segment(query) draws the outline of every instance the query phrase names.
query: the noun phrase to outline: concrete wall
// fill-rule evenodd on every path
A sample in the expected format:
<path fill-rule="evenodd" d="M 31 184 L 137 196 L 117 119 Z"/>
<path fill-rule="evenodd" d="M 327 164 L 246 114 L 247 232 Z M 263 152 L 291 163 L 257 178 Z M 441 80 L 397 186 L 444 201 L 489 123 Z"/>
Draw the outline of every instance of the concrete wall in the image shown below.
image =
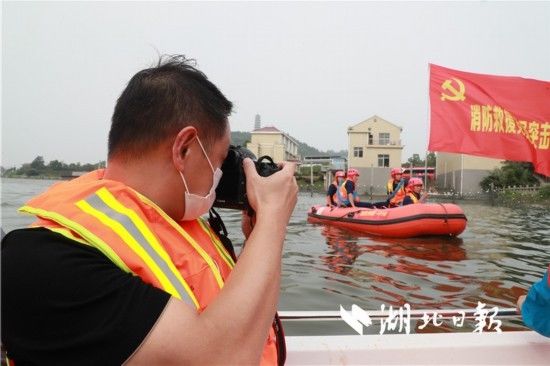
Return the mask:
<path fill-rule="evenodd" d="M 482 179 L 489 175 L 491 171 L 485 170 L 478 170 L 464 169 L 463 174 L 464 174 L 464 178 L 462 182 L 462 194 L 478 193 L 482 191 L 481 187 L 479 185 Z M 461 194 L 461 170 L 456 170 L 445 174 L 437 175 L 437 179 L 436 184 L 439 190 L 448 191 L 453 191 Z"/>
<path fill-rule="evenodd" d="M 380 168 L 376 167 L 370 168 L 363 168 L 359 167 L 358 169 L 360 173 L 359 179 L 357 183 L 357 190 L 360 195 L 369 195 L 371 191 L 371 185 L 372 187 L 372 193 L 375 195 L 386 195 L 386 184 L 390 176 L 390 168 Z"/>
<path fill-rule="evenodd" d="M 470 193 L 476 193 L 481 191 L 479 184 L 481 180 L 491 173 L 496 168 L 500 168 L 502 160 L 468 155 L 463 154 L 463 162 L 461 154 L 447 153 L 437 153 L 436 176 L 436 185 L 441 190 L 447 191 L 452 189 L 456 192 L 465 194 Z M 462 192 L 461 189 L 461 174 L 463 174 L 462 185 Z M 463 171 L 460 170 L 463 165 Z"/>

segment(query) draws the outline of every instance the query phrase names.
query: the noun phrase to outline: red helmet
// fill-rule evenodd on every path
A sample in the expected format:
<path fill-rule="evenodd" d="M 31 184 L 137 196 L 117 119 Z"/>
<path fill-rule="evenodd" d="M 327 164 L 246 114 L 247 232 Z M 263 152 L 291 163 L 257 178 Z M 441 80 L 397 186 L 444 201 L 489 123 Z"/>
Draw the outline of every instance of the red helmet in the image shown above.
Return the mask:
<path fill-rule="evenodd" d="M 353 168 L 349 168 L 351 169 L 348 169 L 347 174 L 348 177 L 358 176 L 360 175 L 358 170 Z"/>
<path fill-rule="evenodd" d="M 411 188 L 411 189 L 415 186 L 423 186 L 423 182 L 422 179 L 414 177 L 414 178 L 409 179 L 409 181 L 407 185 L 407 188 Z"/>
<path fill-rule="evenodd" d="M 402 168 L 392 168 L 391 171 L 391 176 L 392 178 L 396 176 L 395 175 L 399 174 L 403 174 Z"/>
<path fill-rule="evenodd" d="M 345 176 L 345 175 L 344 171 L 337 171 L 335 174 L 335 178 L 341 178 L 339 177 L 344 178 Z"/>

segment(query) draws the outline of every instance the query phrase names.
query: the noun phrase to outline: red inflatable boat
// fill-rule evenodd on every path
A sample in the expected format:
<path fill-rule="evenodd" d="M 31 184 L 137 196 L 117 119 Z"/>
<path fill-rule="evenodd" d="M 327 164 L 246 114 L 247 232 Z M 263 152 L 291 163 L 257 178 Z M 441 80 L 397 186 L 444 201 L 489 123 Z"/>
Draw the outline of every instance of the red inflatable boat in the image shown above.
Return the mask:
<path fill-rule="evenodd" d="M 332 208 L 324 206 L 313 206 L 308 212 L 308 222 L 333 225 L 373 235 L 388 237 L 398 237 L 402 238 L 435 235 L 445 235 L 456 236 L 463 232 L 466 226 L 467 219 L 462 209 L 455 204 L 443 203 L 426 203 L 422 204 L 412 204 L 395 208 L 381 209 L 353 208 Z"/>

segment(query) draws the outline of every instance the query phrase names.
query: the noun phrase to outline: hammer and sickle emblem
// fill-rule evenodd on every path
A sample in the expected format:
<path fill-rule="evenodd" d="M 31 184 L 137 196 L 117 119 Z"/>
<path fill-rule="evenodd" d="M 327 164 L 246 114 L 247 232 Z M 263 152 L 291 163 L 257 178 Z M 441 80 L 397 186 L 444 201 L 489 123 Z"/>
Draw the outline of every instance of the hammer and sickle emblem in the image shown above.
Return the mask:
<path fill-rule="evenodd" d="M 448 91 L 451 95 L 446 94 L 441 92 L 441 100 L 443 101 L 447 100 L 454 101 L 465 101 L 465 87 L 462 81 L 458 79 L 453 77 L 453 78 L 445 80 L 441 86 L 443 90 Z M 458 90 L 453 84 L 453 80 L 458 86 Z"/>

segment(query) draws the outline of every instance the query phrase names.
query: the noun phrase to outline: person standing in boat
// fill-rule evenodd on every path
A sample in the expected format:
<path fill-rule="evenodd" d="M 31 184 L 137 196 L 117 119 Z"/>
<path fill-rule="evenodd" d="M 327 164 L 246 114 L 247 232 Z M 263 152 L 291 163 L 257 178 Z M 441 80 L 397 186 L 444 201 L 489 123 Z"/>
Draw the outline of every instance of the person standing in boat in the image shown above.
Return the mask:
<path fill-rule="evenodd" d="M 333 182 L 329 185 L 326 196 L 326 205 L 329 207 L 337 207 L 341 205 L 339 202 L 337 191 L 338 193 L 338 188 L 343 182 L 345 178 L 345 173 L 342 171 L 337 171 L 334 176 Z"/>
<path fill-rule="evenodd" d="M 356 190 L 356 184 L 360 175 L 358 169 L 351 168 L 347 171 L 346 180 L 342 183 L 338 192 L 338 198 L 341 202 L 343 206 L 348 207 L 353 207 L 374 208 L 373 204 L 366 202 L 361 202 Z"/>
<path fill-rule="evenodd" d="M 403 206 L 411 204 L 424 203 L 427 197 L 425 194 L 421 195 L 423 187 L 423 181 L 419 178 L 412 178 L 408 180 L 407 189 L 407 193 L 402 202 Z"/>
<path fill-rule="evenodd" d="M 237 262 L 202 216 L 211 208 L 230 142 L 229 116 L 233 105 L 208 78 L 183 56 L 160 58 L 158 65 L 138 72 L 129 82 L 116 103 L 109 134 L 107 167 L 53 186 L 28 202 L 19 210 L 37 217 L 31 228 L 12 231 L 2 240 L 2 342 L 9 358 L 17 364 L 86 365 L 251 364 L 280 365 L 284 363 L 284 340 L 279 323 L 274 320 L 279 296 L 282 250 L 288 222 L 297 200 L 298 188 L 294 176 L 295 164 L 284 163 L 281 170 L 268 177 L 259 176 L 251 159 L 244 159 L 247 198 L 255 213 L 255 225 L 244 229 L 246 244 Z"/>
<path fill-rule="evenodd" d="M 517 305 L 518 311 L 521 313 L 524 324 L 531 329 L 547 337 L 550 337 L 550 264 L 542 279 L 533 285 L 531 287 L 527 295 L 523 295 L 518 298 Z"/>
<path fill-rule="evenodd" d="M 400 206 L 407 193 L 406 188 L 408 181 L 403 177 L 403 173 L 402 168 L 392 168 L 390 172 L 391 178 L 388 180 L 386 188 L 387 188 L 387 194 L 388 196 L 386 202 L 387 207 L 395 207 Z"/>

